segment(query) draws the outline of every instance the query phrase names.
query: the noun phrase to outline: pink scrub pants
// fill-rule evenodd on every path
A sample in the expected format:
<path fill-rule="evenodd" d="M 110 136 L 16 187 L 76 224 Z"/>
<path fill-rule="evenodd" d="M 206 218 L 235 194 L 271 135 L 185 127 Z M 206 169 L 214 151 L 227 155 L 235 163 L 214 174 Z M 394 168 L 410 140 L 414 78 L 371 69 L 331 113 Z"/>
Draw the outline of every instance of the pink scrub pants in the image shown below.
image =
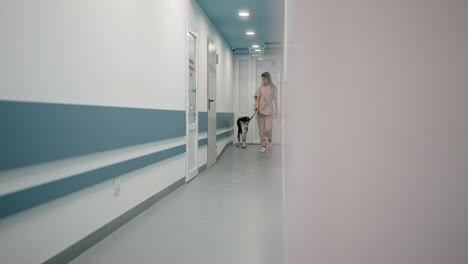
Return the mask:
<path fill-rule="evenodd" d="M 272 135 L 272 116 L 270 115 L 266 115 L 258 114 L 257 123 L 258 123 L 259 133 L 261 141 L 262 146 L 266 148 L 268 141 L 271 141 Z"/>

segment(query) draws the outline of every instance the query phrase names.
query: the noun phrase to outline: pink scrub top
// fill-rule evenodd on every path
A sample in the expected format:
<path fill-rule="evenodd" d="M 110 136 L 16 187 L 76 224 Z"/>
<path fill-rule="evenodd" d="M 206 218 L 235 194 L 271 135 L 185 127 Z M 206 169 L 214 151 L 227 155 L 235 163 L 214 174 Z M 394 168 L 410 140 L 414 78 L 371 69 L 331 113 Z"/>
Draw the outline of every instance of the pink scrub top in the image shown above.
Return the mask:
<path fill-rule="evenodd" d="M 273 112 L 273 100 L 277 100 L 277 95 L 275 90 L 276 89 L 271 86 L 272 85 L 266 86 L 261 85 L 256 92 L 257 99 L 258 97 L 259 99 L 259 105 L 258 110 L 260 114 L 265 115 L 271 115 Z"/>

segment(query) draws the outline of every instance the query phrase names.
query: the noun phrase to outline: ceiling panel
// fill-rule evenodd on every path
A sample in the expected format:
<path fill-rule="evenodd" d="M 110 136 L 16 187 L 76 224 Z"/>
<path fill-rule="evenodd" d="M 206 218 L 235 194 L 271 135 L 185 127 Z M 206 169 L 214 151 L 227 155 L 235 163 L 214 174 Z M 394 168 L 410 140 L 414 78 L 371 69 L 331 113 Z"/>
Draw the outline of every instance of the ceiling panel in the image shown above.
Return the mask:
<path fill-rule="evenodd" d="M 283 40 L 284 22 L 284 0 L 197 0 L 197 2 L 230 45 L 240 51 L 245 50 L 253 44 L 265 45 L 265 43 L 270 44 L 266 47 L 265 52 L 276 50 L 280 47 Z M 238 16 L 238 11 L 244 9 L 249 10 L 250 14 L 248 19 L 244 20 Z M 253 36 L 245 35 L 248 29 L 254 30 L 257 33 Z"/>

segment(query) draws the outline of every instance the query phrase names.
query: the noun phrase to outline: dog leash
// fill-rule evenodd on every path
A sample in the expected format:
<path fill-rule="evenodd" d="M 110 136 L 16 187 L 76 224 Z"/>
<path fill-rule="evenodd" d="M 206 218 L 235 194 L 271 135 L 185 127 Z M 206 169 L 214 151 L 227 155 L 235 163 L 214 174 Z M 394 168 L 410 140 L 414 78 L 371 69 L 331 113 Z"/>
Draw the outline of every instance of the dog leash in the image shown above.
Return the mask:
<path fill-rule="evenodd" d="M 258 110 L 256 109 L 253 115 L 251 116 L 249 121 L 245 123 L 247 123 L 247 126 L 256 114 Z"/>
<path fill-rule="evenodd" d="M 248 123 L 247 121 L 247 125 L 248 125 L 257 112 L 259 110 L 256 109 L 254 113 L 251 117 L 249 121 Z"/>
<path fill-rule="evenodd" d="M 251 121 L 253 117 L 254 117 L 258 110 L 256 109 L 254 113 L 250 119 Z"/>

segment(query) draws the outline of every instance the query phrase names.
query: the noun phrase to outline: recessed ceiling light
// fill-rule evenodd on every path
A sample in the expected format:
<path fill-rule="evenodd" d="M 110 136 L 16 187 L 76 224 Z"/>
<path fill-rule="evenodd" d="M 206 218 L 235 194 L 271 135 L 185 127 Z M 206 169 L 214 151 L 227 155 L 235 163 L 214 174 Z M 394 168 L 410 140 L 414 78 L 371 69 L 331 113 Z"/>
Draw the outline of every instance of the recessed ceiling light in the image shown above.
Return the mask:
<path fill-rule="evenodd" d="M 238 13 L 239 16 L 242 17 L 248 17 L 250 15 L 249 11 L 245 10 L 240 10 Z"/>
<path fill-rule="evenodd" d="M 251 46 L 253 47 L 251 48 L 259 48 L 260 46 L 255 44 Z"/>
<path fill-rule="evenodd" d="M 253 31 L 247 31 L 246 34 L 249 35 L 255 35 L 255 32 Z"/>

